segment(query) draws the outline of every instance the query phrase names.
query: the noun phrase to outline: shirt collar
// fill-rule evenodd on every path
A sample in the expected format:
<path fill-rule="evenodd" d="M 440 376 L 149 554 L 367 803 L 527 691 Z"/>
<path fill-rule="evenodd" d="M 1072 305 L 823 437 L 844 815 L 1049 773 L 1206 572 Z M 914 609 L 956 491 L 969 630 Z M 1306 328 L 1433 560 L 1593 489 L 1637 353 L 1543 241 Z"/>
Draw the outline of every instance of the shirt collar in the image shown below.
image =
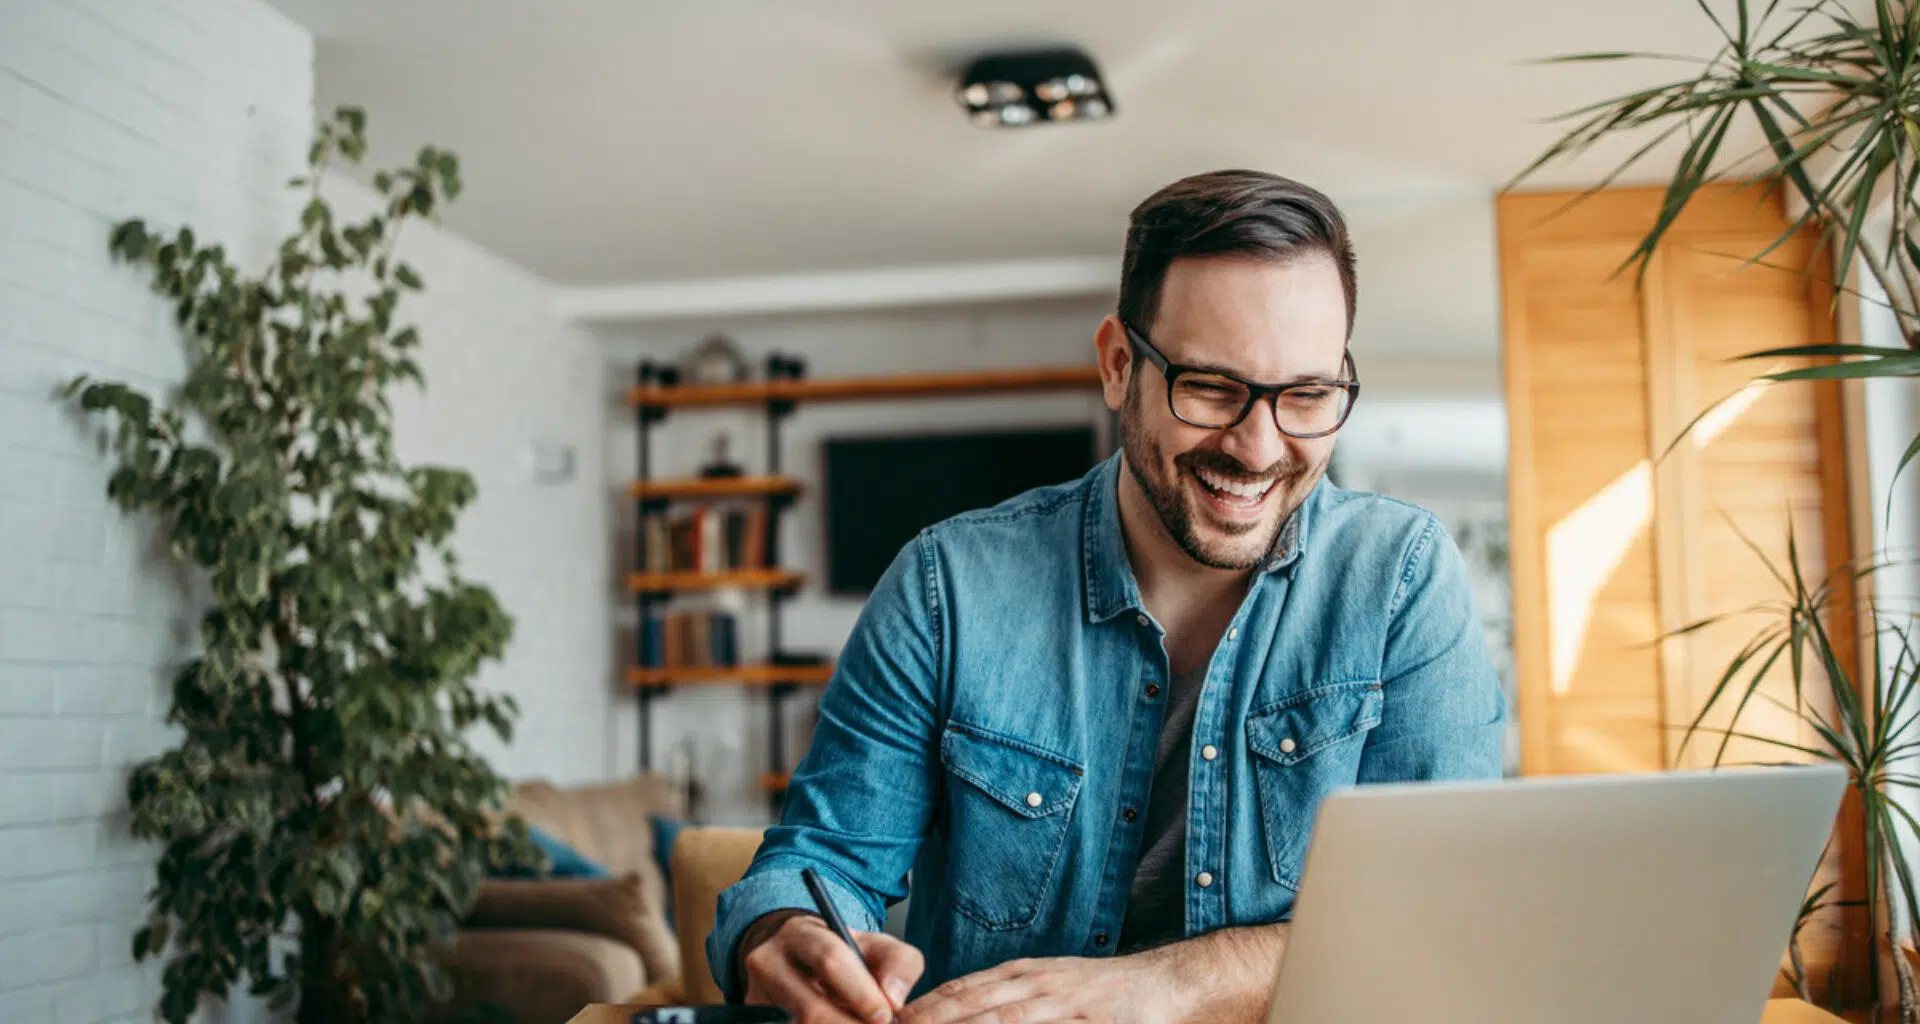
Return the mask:
<path fill-rule="evenodd" d="M 1124 544 L 1118 509 L 1117 489 L 1122 455 L 1116 452 L 1088 474 L 1083 530 L 1083 572 L 1089 621 L 1097 624 L 1127 612 L 1141 610 L 1143 604 Z M 1282 527 L 1272 549 L 1255 571 L 1266 576 L 1294 565 L 1305 545 L 1312 512 L 1326 482 L 1324 476 L 1307 498 Z"/>

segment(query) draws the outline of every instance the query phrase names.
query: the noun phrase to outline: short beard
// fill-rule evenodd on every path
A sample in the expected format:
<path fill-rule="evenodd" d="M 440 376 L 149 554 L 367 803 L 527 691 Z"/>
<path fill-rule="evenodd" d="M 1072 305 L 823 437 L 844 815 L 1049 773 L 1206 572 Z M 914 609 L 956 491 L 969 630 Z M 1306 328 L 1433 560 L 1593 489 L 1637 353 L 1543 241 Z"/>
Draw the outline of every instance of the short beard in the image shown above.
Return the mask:
<path fill-rule="evenodd" d="M 1163 479 L 1164 452 L 1158 440 L 1147 432 L 1141 407 L 1142 402 L 1137 365 L 1123 409 L 1121 429 L 1124 461 L 1170 536 L 1187 556 L 1201 564 L 1214 569 L 1245 571 L 1257 567 L 1273 549 L 1280 532 L 1325 469 L 1325 461 L 1316 466 L 1301 466 L 1284 460 L 1261 471 L 1254 471 L 1222 452 L 1206 449 L 1187 452 L 1173 460 L 1176 468 L 1204 469 L 1242 480 L 1273 478 L 1273 487 L 1283 489 L 1276 497 L 1281 503 L 1280 513 L 1269 523 L 1217 524 L 1215 528 L 1242 535 L 1265 529 L 1263 543 L 1243 551 L 1226 551 L 1204 542 L 1197 530 L 1191 501 L 1178 479 Z"/>

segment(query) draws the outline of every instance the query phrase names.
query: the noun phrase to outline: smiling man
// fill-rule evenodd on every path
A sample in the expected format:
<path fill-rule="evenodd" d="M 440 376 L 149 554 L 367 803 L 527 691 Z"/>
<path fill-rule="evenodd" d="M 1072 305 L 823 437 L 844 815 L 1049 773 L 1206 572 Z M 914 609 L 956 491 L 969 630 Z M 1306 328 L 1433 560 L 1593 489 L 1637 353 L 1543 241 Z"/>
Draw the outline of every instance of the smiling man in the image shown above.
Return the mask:
<path fill-rule="evenodd" d="M 808 1023 L 900 1020 L 913 1024 L 973 1021 L 1258 1022 L 1281 955 L 1316 807 L 1336 786 L 1498 776 L 1504 702 L 1477 626 L 1459 553 L 1430 513 L 1385 498 L 1342 491 L 1322 478 L 1361 386 L 1348 348 L 1357 290 L 1351 241 L 1339 212 L 1320 192 L 1269 174 L 1229 170 L 1175 182 L 1133 212 L 1117 309 L 1094 337 L 1107 404 L 1121 413 L 1122 451 L 1080 479 L 929 527 L 902 551 L 871 597 L 821 703 L 819 726 L 785 806 L 743 881 L 723 894 L 708 956 L 729 995 L 783 1006 Z M 857 957 L 813 914 L 801 871 L 820 872 L 862 947 Z M 905 897 L 912 876 L 906 943 L 878 933 L 886 905 Z"/>

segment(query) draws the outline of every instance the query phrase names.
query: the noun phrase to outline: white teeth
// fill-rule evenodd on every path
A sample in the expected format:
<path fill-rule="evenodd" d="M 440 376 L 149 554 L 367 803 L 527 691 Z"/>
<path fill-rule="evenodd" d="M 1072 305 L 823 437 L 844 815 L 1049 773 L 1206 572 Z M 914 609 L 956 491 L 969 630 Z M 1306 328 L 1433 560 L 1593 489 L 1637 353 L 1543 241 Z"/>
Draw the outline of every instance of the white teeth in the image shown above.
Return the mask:
<path fill-rule="evenodd" d="M 1242 483 L 1231 481 L 1204 470 L 1194 470 L 1196 475 L 1204 484 L 1215 490 L 1251 501 L 1260 499 L 1271 487 L 1274 481 L 1270 479 L 1255 483 Z"/>

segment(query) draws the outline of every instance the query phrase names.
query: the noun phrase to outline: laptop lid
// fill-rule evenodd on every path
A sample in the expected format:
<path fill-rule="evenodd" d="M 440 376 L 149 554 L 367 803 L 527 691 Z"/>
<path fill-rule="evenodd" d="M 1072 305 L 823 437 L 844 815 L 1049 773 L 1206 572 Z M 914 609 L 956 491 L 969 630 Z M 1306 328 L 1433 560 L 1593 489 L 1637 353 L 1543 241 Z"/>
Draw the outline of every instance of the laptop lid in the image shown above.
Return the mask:
<path fill-rule="evenodd" d="M 1817 766 L 1536 779 L 1493 783 L 1395 785 L 1344 789 L 1322 804 L 1268 1020 L 1272 1024 L 1750 1024 L 1758 1019 L 1838 809 L 1847 773 L 1836 763 Z"/>

